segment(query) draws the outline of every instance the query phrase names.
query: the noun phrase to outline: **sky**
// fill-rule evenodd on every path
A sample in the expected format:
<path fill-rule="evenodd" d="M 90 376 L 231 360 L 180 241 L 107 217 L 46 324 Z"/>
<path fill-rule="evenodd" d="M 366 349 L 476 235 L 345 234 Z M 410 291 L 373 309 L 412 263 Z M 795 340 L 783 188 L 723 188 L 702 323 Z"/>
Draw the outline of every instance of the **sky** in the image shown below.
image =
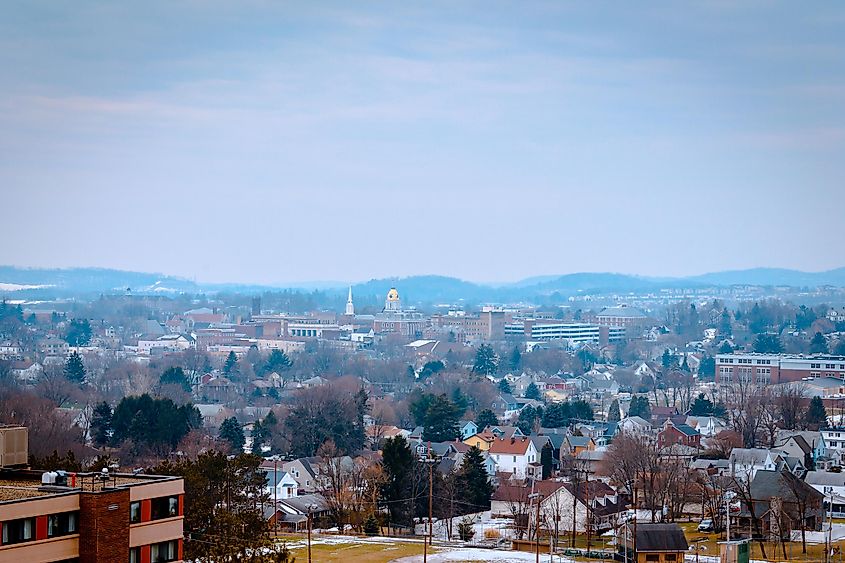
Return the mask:
<path fill-rule="evenodd" d="M 841 242 L 845 184 L 845 4 L 838 2 L 495 2 L 342 2 L 190 1 L 100 2 L 12 0 L 3 4 L 0 29 L 0 264 L 40 267 L 92 266 L 167 273 L 209 282 L 275 283 L 440 274 L 476 281 L 505 282 L 535 275 L 598 271 L 670 276 L 763 266 L 816 271 L 845 266 Z"/>

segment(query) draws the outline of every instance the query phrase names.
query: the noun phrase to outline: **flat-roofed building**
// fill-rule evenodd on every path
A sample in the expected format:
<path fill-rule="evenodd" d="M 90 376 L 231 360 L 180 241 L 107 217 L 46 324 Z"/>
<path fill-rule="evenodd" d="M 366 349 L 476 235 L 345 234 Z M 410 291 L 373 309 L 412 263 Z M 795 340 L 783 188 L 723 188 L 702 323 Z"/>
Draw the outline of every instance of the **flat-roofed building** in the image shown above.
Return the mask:
<path fill-rule="evenodd" d="M 0 562 L 31 563 L 127 563 L 180 562 L 183 556 L 184 483 L 181 477 L 111 473 L 79 473 L 34 471 L 3 466 L 0 470 Z"/>
<path fill-rule="evenodd" d="M 584 343 L 594 343 L 605 344 L 622 340 L 626 335 L 626 329 L 622 327 L 613 327 L 587 323 L 577 323 L 532 319 L 506 323 L 504 327 L 504 334 L 512 336 L 522 336 L 530 340 L 566 340 L 573 344 Z"/>
<path fill-rule="evenodd" d="M 716 354 L 716 380 L 721 383 L 748 382 L 759 384 L 780 383 L 825 378 L 845 380 L 845 356 L 742 353 Z"/>

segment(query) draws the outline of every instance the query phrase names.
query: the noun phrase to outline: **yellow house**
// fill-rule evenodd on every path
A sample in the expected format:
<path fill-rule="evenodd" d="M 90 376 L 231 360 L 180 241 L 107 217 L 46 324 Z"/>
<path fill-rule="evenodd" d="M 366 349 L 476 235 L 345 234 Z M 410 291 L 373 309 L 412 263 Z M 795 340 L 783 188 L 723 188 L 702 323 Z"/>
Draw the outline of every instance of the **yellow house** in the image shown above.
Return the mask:
<path fill-rule="evenodd" d="M 474 446 L 483 451 L 489 450 L 491 443 L 496 439 L 495 435 L 488 431 L 479 434 L 475 434 L 462 442 L 470 447 Z"/>

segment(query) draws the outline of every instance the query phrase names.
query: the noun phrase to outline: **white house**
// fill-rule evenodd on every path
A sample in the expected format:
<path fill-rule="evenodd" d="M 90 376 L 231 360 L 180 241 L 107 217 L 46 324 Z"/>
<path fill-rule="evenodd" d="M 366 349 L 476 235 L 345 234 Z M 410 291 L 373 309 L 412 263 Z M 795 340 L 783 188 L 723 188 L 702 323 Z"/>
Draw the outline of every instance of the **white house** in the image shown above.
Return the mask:
<path fill-rule="evenodd" d="M 618 432 L 622 432 L 635 435 L 644 435 L 649 434 L 652 430 L 652 426 L 650 422 L 638 416 L 629 416 L 619 421 L 618 426 Z"/>
<path fill-rule="evenodd" d="M 285 471 L 276 471 L 270 470 L 266 472 L 267 478 L 267 489 L 270 499 L 277 500 L 282 500 L 292 498 L 298 496 L 298 484 L 291 474 Z"/>
<path fill-rule="evenodd" d="M 539 463 L 539 454 L 531 440 L 525 437 L 519 438 L 497 438 L 491 444 L 488 452 L 495 462 L 497 466 L 497 471 L 514 474 L 520 478 L 525 478 L 528 472 L 528 468 L 529 464 L 535 464 Z"/>
<path fill-rule="evenodd" d="M 757 471 L 761 470 L 776 471 L 779 459 L 778 452 L 760 448 L 734 448 L 731 452 L 729 460 L 731 469 L 731 476 L 744 480 L 753 480 Z"/>

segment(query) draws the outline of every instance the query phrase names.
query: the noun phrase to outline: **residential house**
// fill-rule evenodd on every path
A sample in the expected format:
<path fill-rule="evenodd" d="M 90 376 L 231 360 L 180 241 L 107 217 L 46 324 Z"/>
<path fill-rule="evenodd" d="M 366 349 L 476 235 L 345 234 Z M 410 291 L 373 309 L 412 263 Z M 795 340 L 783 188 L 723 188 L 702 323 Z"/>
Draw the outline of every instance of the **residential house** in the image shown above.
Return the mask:
<path fill-rule="evenodd" d="M 658 432 L 657 439 L 658 447 L 662 449 L 674 445 L 681 445 L 694 448 L 700 448 L 700 440 L 701 436 L 698 431 L 686 424 L 674 424 L 671 419 L 667 419 L 664 424 L 662 429 Z"/>
<path fill-rule="evenodd" d="M 279 472 L 279 471 L 270 470 L 266 472 L 266 488 L 270 499 L 274 501 L 278 500 L 282 500 L 298 496 L 298 482 L 286 471 Z"/>
<path fill-rule="evenodd" d="M 804 481 L 825 496 L 824 503 L 829 515 L 835 518 L 841 518 L 845 517 L 845 473 L 837 472 L 815 471 L 809 471 L 806 475 Z"/>
<path fill-rule="evenodd" d="M 529 464 L 539 464 L 539 454 L 532 440 L 526 437 L 518 438 L 498 438 L 492 442 L 488 451 L 490 455 L 496 463 L 498 471 L 512 474 L 520 478 L 525 478 L 529 471 Z"/>
<path fill-rule="evenodd" d="M 727 428 L 726 424 L 721 418 L 710 416 L 687 416 L 685 423 L 695 429 L 702 437 L 712 437 L 717 435 L 718 433 Z"/>
<path fill-rule="evenodd" d="M 478 433 L 478 428 L 477 424 L 473 421 L 469 420 L 463 420 L 459 422 L 459 431 L 461 440 L 465 440 L 470 437 Z"/>
<path fill-rule="evenodd" d="M 634 435 L 647 435 L 652 433 L 652 426 L 650 422 L 638 416 L 628 416 L 619 421 L 617 425 L 617 432 L 622 432 Z"/>
<path fill-rule="evenodd" d="M 602 481 L 590 480 L 575 484 L 568 482 L 542 498 L 540 505 L 541 521 L 546 523 L 550 532 L 556 535 L 572 530 L 573 514 L 573 505 L 575 508 L 575 528 L 578 533 L 586 533 L 588 527 L 595 535 L 616 527 L 627 510 L 627 504 L 612 487 Z"/>
<path fill-rule="evenodd" d="M 805 530 L 820 531 L 823 519 L 823 494 L 788 471 L 757 470 L 749 487 L 750 499 L 740 501 L 740 510 L 732 515 L 731 527 L 735 529 L 746 529 L 753 524 L 748 506 L 749 502 L 753 508 L 755 518 L 761 522 L 763 535 L 769 537 L 773 531 L 772 523 L 778 524 L 776 517 L 777 511 L 782 511 L 784 516 L 791 522 L 789 527 L 777 525 L 774 529 L 781 528 L 783 533 L 788 533 L 790 529 L 801 529 L 803 523 Z M 780 506 L 773 506 L 772 499 L 777 499 Z"/>
<path fill-rule="evenodd" d="M 775 444 L 779 448 L 784 449 L 780 446 L 785 443 L 790 436 L 797 435 L 802 436 L 804 440 L 812 449 L 812 464 L 806 466 L 812 467 L 820 460 L 828 457 L 828 453 L 823 433 L 819 431 L 779 430 Z"/>
<path fill-rule="evenodd" d="M 271 527 L 277 525 L 279 530 L 294 531 L 302 531 L 306 529 L 309 513 L 314 521 L 318 521 L 330 515 L 330 506 L 326 499 L 320 494 L 307 494 L 278 501 L 276 511 L 271 510 L 272 517 L 268 519 Z"/>
<path fill-rule="evenodd" d="M 491 409 L 500 419 L 504 419 L 506 420 L 513 416 L 520 408 L 520 404 L 512 394 L 508 393 L 500 393 L 491 403 Z"/>
<path fill-rule="evenodd" d="M 753 480 L 757 472 L 762 470 L 769 471 L 775 471 L 779 460 L 777 453 L 767 449 L 757 448 L 734 448 L 731 452 L 729 459 L 731 476 L 744 481 L 749 480 Z"/>
<path fill-rule="evenodd" d="M 567 434 L 564 440 L 564 443 L 561 449 L 561 456 L 567 457 L 574 457 L 584 451 L 592 451 L 596 449 L 596 445 L 592 438 L 588 436 L 580 436 L 571 434 Z"/>

